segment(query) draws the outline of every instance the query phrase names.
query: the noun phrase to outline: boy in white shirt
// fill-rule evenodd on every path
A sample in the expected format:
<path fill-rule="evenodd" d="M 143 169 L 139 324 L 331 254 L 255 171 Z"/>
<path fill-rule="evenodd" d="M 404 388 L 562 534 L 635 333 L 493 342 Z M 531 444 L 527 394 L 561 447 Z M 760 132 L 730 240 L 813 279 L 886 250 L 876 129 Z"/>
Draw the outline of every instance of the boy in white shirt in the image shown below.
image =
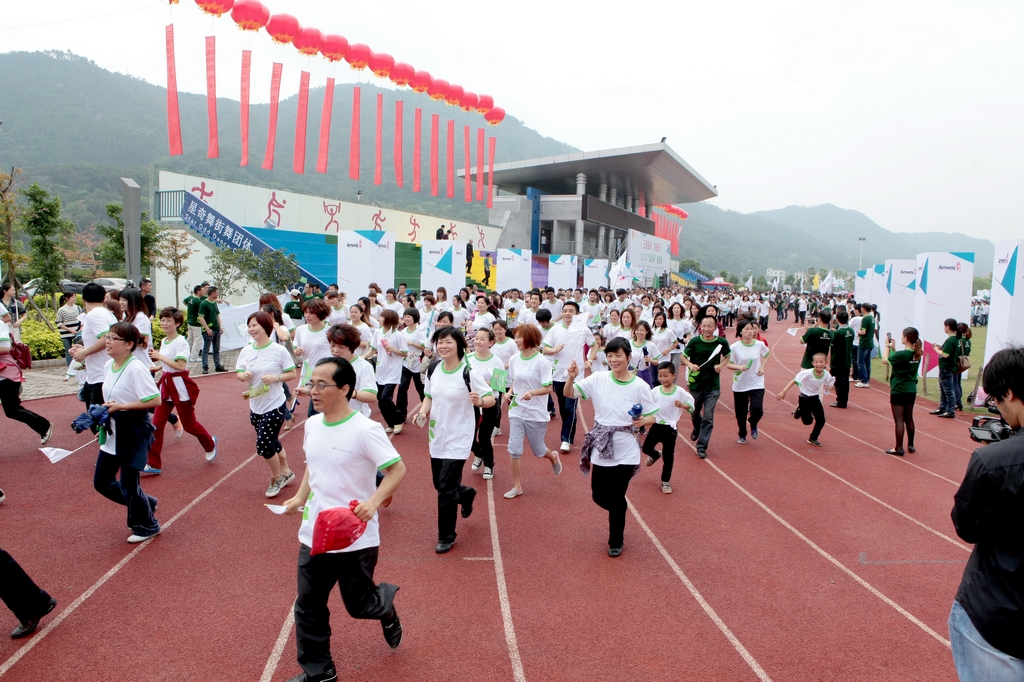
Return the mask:
<path fill-rule="evenodd" d="M 786 394 L 793 385 L 800 385 L 800 394 L 797 408 L 793 414 L 794 418 L 802 419 L 804 425 L 810 425 L 813 419 L 814 426 L 807 442 L 816 447 L 821 447 L 822 443 L 818 439 L 826 422 L 823 406 L 819 395 L 823 390 L 826 394 L 836 381 L 825 369 L 827 359 L 825 353 L 816 353 L 812 358 L 813 369 L 804 369 L 796 375 L 776 397 L 780 401 L 784 400 Z"/>
<path fill-rule="evenodd" d="M 658 381 L 660 385 L 651 389 L 652 402 L 659 408 L 655 423 L 650 427 L 641 451 L 648 456 L 645 461 L 646 466 L 653 466 L 660 457 L 664 459 L 661 477 L 661 488 L 663 493 L 668 494 L 672 492 L 670 480 L 673 469 L 675 444 L 677 439 L 677 423 L 684 411 L 693 413 L 694 405 L 693 398 L 688 392 L 676 384 L 676 369 L 671 361 L 660 362 L 657 368 Z M 655 448 L 658 444 L 662 444 L 662 450 L 659 454 Z"/>

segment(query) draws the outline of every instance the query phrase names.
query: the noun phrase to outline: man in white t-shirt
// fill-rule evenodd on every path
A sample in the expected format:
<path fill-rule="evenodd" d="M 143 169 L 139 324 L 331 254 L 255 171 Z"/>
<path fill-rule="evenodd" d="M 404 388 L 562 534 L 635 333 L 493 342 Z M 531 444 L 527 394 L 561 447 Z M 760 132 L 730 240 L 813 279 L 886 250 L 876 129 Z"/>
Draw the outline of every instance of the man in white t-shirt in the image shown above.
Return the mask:
<path fill-rule="evenodd" d="M 520 310 L 517 324 L 532 324 L 539 327 L 536 317 L 536 314 L 540 308 L 540 292 L 532 291 L 528 294 L 526 307 Z"/>
<path fill-rule="evenodd" d="M 579 314 L 579 304 L 572 299 L 564 303 L 561 322 L 553 325 L 543 341 L 544 353 L 552 361 L 554 393 L 562 423 L 560 434 L 561 443 L 560 452 L 569 452 L 575 439 L 577 400 L 564 397 L 564 390 L 567 379 L 567 369 L 572 362 L 576 362 L 578 367 L 584 367 L 584 346 L 594 344 L 594 335 L 586 325 L 586 319 L 575 322 L 575 316 Z"/>
<path fill-rule="evenodd" d="M 856 383 L 862 381 L 859 364 L 856 360 L 859 347 L 860 336 L 859 332 L 862 322 L 862 310 L 859 303 L 854 308 L 849 321 L 849 328 L 854 332 L 852 344 L 853 349 L 852 354 L 854 359 L 853 366 L 853 379 Z"/>
<path fill-rule="evenodd" d="M 83 288 L 82 296 L 86 312 L 81 328 L 83 346 L 73 346 L 70 351 L 75 360 L 84 363 L 85 381 L 83 389 L 83 396 L 86 407 L 96 404 L 104 404 L 102 385 L 105 373 L 104 367 L 109 358 L 106 352 L 106 344 L 104 338 L 111 326 L 117 323 L 117 319 L 103 304 L 107 292 L 100 284 L 88 283 Z"/>
<path fill-rule="evenodd" d="M 540 305 L 541 309 L 545 309 L 551 312 L 552 319 L 558 319 L 561 315 L 561 313 L 563 302 L 556 297 L 554 288 L 549 286 L 545 290 L 545 299 Z"/>
<path fill-rule="evenodd" d="M 298 591 L 294 609 L 298 663 L 304 669 L 298 680 L 337 680 L 337 675 L 330 649 L 330 617 L 328 599 L 335 585 L 339 587 L 346 609 L 353 618 L 380 620 L 385 640 L 391 648 L 398 648 L 402 638 L 402 627 L 394 605 L 394 598 L 399 586 L 384 583 L 374 584 L 373 573 L 378 560 L 380 537 L 377 510 L 397 489 L 405 473 L 405 465 L 378 423 L 365 417 L 350 406 L 348 400 L 354 391 L 356 377 L 351 365 L 344 359 L 331 357 L 323 360 L 313 369 L 311 399 L 317 413 L 306 421 L 303 445 L 307 464 L 300 489 L 284 505 L 284 514 L 304 513 L 299 530 Z M 362 535 L 346 547 L 311 555 L 318 514 L 337 508 L 350 508 L 358 520 L 366 524 Z M 376 474 L 379 469 L 385 473 L 377 487 Z"/>

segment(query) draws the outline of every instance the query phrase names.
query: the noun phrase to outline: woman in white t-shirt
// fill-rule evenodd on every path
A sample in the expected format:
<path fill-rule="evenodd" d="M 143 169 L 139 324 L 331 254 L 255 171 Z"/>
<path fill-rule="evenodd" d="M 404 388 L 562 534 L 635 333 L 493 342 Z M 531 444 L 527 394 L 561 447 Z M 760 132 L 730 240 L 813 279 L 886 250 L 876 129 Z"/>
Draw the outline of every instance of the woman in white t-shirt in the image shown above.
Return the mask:
<path fill-rule="evenodd" d="M 140 342 L 134 353 L 145 367 L 150 367 L 152 363 L 149 357 L 149 348 L 151 347 L 152 327 L 148 314 L 148 309 L 139 290 L 132 288 L 125 288 L 120 291 L 118 297 L 124 320 L 129 322 L 138 329 L 141 337 Z"/>
<path fill-rule="evenodd" d="M 401 431 L 401 426 L 404 422 L 404 415 L 399 414 L 395 401 L 396 393 L 402 379 L 403 362 L 409 352 L 404 333 L 398 329 L 399 319 L 395 310 L 385 309 L 381 317 L 381 328 L 375 343 L 377 359 L 376 368 L 376 378 L 378 386 L 378 403 L 381 415 L 387 425 L 386 432 L 397 433 Z"/>
<path fill-rule="evenodd" d="M 134 353 L 141 339 L 138 329 L 128 322 L 120 322 L 110 327 L 105 337 L 107 353 L 111 359 L 105 364 L 102 388 L 104 404 L 111 418 L 99 431 L 100 452 L 95 467 L 94 488 L 107 498 L 127 508 L 127 524 L 132 530 L 128 543 L 139 543 L 160 533 L 160 526 L 154 516 L 157 500 L 144 493 L 141 486 L 140 475 L 145 466 L 154 430 L 148 411 L 159 397 L 159 391 L 149 370 L 150 361 L 140 362 Z"/>
<path fill-rule="evenodd" d="M 585 365 L 585 369 L 587 373 L 604 371 L 608 371 L 608 367 L 605 354 L 605 347 L 606 343 L 603 334 L 599 332 L 594 332 L 594 342 L 590 347 Z"/>
<path fill-rule="evenodd" d="M 620 338 L 610 340 L 605 350 L 610 371 L 593 373 L 577 382 L 580 369 L 574 361 L 569 366 L 565 394 L 566 398 L 580 398 L 593 402 L 595 425 L 585 438 L 581 451 L 581 467 L 585 474 L 591 472 L 592 498 L 599 507 L 608 511 L 609 528 L 608 555 L 614 557 L 621 556 L 627 507 L 626 494 L 631 479 L 639 467 L 641 451 L 637 434 L 641 428 L 654 423 L 658 408 L 652 401 L 650 387 L 631 372 L 629 366 L 631 352 L 630 341 Z M 630 413 L 635 405 L 640 405 L 640 414 L 633 418 Z"/>
<path fill-rule="evenodd" d="M 358 303 L 350 307 L 349 323 L 360 332 L 361 342 L 357 355 L 364 358 L 372 353 L 372 348 L 375 336 L 375 330 L 368 324 L 362 303 Z"/>
<path fill-rule="evenodd" d="M 285 418 L 285 396 L 282 384 L 296 377 L 295 365 L 284 347 L 271 341 L 270 334 L 273 330 L 273 318 L 267 313 L 258 310 L 247 318 L 248 331 L 254 343 L 244 347 L 239 354 L 236 366 L 236 373 L 239 380 L 249 387 L 243 394 L 249 402 L 251 424 L 255 430 L 257 453 L 268 462 L 272 476 L 270 485 L 266 492 L 266 497 L 274 497 L 279 494 L 281 489 L 293 481 L 296 475 L 288 467 L 286 451 L 278 438 Z"/>
<path fill-rule="evenodd" d="M 763 415 L 763 404 L 765 388 L 764 372 L 771 352 L 766 344 L 755 338 L 759 325 L 753 320 L 744 319 L 737 322 L 737 335 L 740 339 L 732 344 L 730 358 L 726 368 L 735 371 L 733 382 L 734 409 L 738 425 L 738 443 L 746 444 L 748 413 L 751 438 L 756 440 L 759 434 L 757 426 Z"/>
<path fill-rule="evenodd" d="M 476 301 L 476 307 L 472 322 L 472 329 L 474 332 L 482 328 L 490 329 L 493 322 L 497 319 L 496 315 L 489 311 L 488 301 L 484 295 L 478 295 Z"/>
<path fill-rule="evenodd" d="M 653 370 L 660 361 L 662 356 L 657 346 L 651 339 L 651 329 L 646 321 L 640 320 L 634 328 L 634 336 L 630 345 L 631 349 L 630 368 L 651 387 L 656 383 Z"/>
<path fill-rule="evenodd" d="M 476 420 L 474 407 L 491 407 L 494 403 L 494 395 L 481 376 L 466 365 L 465 357 L 467 343 L 461 331 L 453 326 L 439 328 L 434 335 L 433 341 L 440 361 L 428 371 L 425 386 L 425 399 L 415 420 L 420 427 L 427 425 L 433 484 L 438 494 L 438 543 L 434 551 L 439 554 L 450 551 L 456 539 L 456 512 L 461 505 L 463 518 L 468 518 L 472 512 L 476 489 L 462 485 L 462 475 L 465 462 L 470 455 L 475 432 Z"/>
<path fill-rule="evenodd" d="M 679 345 L 677 335 L 668 324 L 667 317 L 663 311 L 659 310 L 653 315 L 651 340 L 658 349 L 660 356 L 667 359 L 673 351 L 677 349 Z"/>
<path fill-rule="evenodd" d="M 454 326 L 461 330 L 465 330 L 468 322 L 470 321 L 470 314 L 463 304 L 462 297 L 456 297 L 452 299 L 452 303 L 450 311 L 452 314 Z"/>
<path fill-rule="evenodd" d="M 467 355 L 467 361 L 475 372 L 479 372 L 487 385 L 495 392 L 495 404 L 491 407 L 482 409 L 476 437 L 473 444 L 472 451 L 475 457 L 471 469 L 475 472 L 484 469 L 483 478 L 488 480 L 493 478 L 494 457 L 492 437 L 496 429 L 500 424 L 501 410 L 501 396 L 500 385 L 505 383 L 506 368 L 503 361 L 492 352 L 494 344 L 494 333 L 490 327 L 481 327 L 475 333 L 472 338 L 476 352 Z"/>
<path fill-rule="evenodd" d="M 607 313 L 608 322 L 602 327 L 602 334 L 605 339 L 609 340 L 618 336 L 621 329 L 620 320 L 620 313 L 618 309 L 614 308 L 608 308 Z"/>
<path fill-rule="evenodd" d="M 302 304 L 303 316 L 306 324 L 296 327 L 293 334 L 293 343 L 295 360 L 303 362 L 299 383 L 300 387 L 305 386 L 312 374 L 313 368 L 320 359 L 330 356 L 330 349 L 326 333 L 328 327 L 326 320 L 330 314 L 330 307 L 323 299 L 313 298 L 306 301 Z M 307 417 L 311 417 L 315 412 L 311 401 L 307 410 Z M 286 418 L 291 415 L 286 414 Z"/>
<path fill-rule="evenodd" d="M 23 422 L 35 431 L 40 437 L 40 444 L 45 445 L 52 434 L 52 425 L 48 420 L 25 408 L 22 404 L 19 396 L 21 384 L 24 380 L 21 369 L 10 355 L 12 346 L 10 327 L 0 319 L 0 400 L 7 418 Z"/>
<path fill-rule="evenodd" d="M 410 385 L 414 386 L 421 403 L 424 396 L 424 388 L 421 376 L 423 365 L 423 354 L 427 344 L 427 337 L 423 326 L 419 324 L 421 318 L 420 311 L 414 307 L 408 307 L 404 312 L 402 320 L 404 327 L 402 331 L 408 351 L 403 363 L 402 374 L 395 403 L 400 421 L 396 427 L 400 432 L 408 414 L 408 392 Z"/>

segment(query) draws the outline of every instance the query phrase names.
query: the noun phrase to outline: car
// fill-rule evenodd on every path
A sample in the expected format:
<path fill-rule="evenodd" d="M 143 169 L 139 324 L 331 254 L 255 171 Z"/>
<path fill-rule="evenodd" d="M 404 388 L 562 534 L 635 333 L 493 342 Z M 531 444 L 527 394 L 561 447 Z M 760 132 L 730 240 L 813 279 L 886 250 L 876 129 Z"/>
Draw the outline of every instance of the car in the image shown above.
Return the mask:
<path fill-rule="evenodd" d="M 128 286 L 128 279 L 118 278 L 97 278 L 91 281 L 102 286 L 103 286 L 106 291 L 111 292 L 119 292 Z"/>
<path fill-rule="evenodd" d="M 85 284 L 66 279 L 59 280 L 63 292 L 76 295 L 81 294 Z"/>
<path fill-rule="evenodd" d="M 34 297 L 38 288 L 42 283 L 42 278 L 34 278 L 23 284 L 19 297 L 23 300 L 23 301 L 30 297 Z"/>

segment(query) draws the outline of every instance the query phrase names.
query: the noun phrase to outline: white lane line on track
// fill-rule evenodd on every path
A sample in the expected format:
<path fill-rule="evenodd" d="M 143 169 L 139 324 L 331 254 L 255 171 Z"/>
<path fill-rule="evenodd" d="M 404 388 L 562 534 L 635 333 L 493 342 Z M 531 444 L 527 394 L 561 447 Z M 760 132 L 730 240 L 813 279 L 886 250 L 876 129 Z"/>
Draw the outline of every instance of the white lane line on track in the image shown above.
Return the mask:
<path fill-rule="evenodd" d="M 19 649 L 0 666 L 0 677 L 8 672 L 15 664 L 88 599 L 101 587 L 112 578 L 130 561 L 148 546 L 152 541 L 146 541 L 136 547 L 67 607 L 37 634 Z M 256 458 L 255 454 L 248 458 L 197 497 L 162 526 L 162 532 L 171 527 L 174 523 L 232 476 Z"/>
<path fill-rule="evenodd" d="M 512 666 L 513 678 L 516 682 L 525 682 L 525 675 L 513 623 L 499 541 L 492 480 L 487 480 L 489 521 L 492 544 L 492 550 L 499 600 L 501 608 L 505 636 Z"/>
<path fill-rule="evenodd" d="M 705 599 L 663 546 L 657 537 L 647 525 L 631 501 L 627 498 L 628 507 L 643 530 L 683 584 L 705 612 L 762 682 L 771 682 L 771 678 L 728 627 L 709 603 Z"/>
<path fill-rule="evenodd" d="M 769 515 L 804 542 L 828 561 L 841 570 L 859 584 L 945 646 L 950 649 L 950 642 L 909 612 L 840 562 L 812 541 L 756 497 L 729 476 L 710 460 L 705 460 L 705 462 Z"/>
<path fill-rule="evenodd" d="M 294 625 L 294 603 L 291 607 L 263 671 L 260 682 L 271 682 Z"/>

